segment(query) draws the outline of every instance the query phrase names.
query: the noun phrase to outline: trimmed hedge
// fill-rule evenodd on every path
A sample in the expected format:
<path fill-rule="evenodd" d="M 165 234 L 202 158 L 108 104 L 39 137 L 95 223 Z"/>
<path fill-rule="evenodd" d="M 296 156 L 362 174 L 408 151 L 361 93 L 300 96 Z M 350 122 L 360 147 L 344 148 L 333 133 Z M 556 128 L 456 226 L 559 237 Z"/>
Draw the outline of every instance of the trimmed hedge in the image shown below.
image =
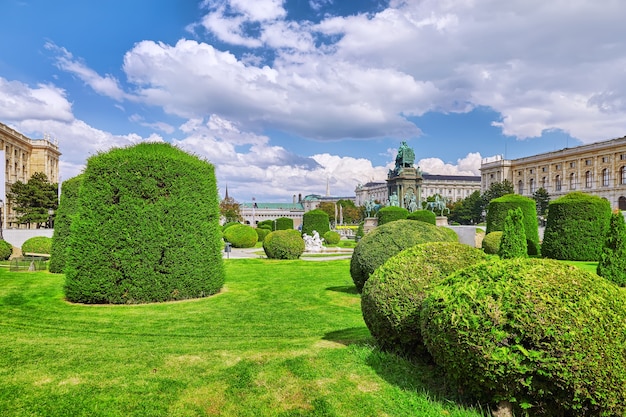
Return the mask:
<path fill-rule="evenodd" d="M 527 240 L 525 234 L 523 219 L 523 214 L 521 208 L 518 207 L 513 210 L 509 210 L 507 217 L 505 219 L 504 229 L 499 247 L 498 254 L 501 259 L 522 258 L 527 257 Z"/>
<path fill-rule="evenodd" d="M 329 231 L 324 234 L 323 238 L 326 244 L 334 245 L 338 244 L 341 239 L 341 235 L 337 232 L 333 231 Z"/>
<path fill-rule="evenodd" d="M 69 301 L 86 303 L 142 303 L 203 297 L 219 292 L 224 282 L 224 269 L 222 255 L 223 242 L 220 224 L 219 199 L 213 166 L 207 162 L 165 143 L 143 143 L 135 146 L 113 150 L 93 156 L 88 159 L 79 196 L 77 216 L 72 221 L 68 255 L 65 267 L 66 281 L 64 290 Z"/>
<path fill-rule="evenodd" d="M 508 401 L 514 404 L 519 415 L 565 415 L 588 416 L 626 414 L 626 306 L 621 289 L 606 280 L 582 269 L 552 260 L 519 258 L 473 265 L 448 276 L 422 302 L 421 327 L 424 343 L 436 363 L 441 366 L 454 384 L 479 401 L 491 402 Z"/>
<path fill-rule="evenodd" d="M 228 228 L 224 231 L 224 240 L 232 244 L 233 248 L 247 248 L 254 247 L 258 240 L 258 235 L 256 230 L 252 226 L 241 224 L 235 225 Z"/>
<path fill-rule="evenodd" d="M 364 285 L 361 300 L 361 305 L 364 321 L 380 347 L 385 350 L 393 350 L 412 355 L 418 355 L 424 352 L 421 335 L 420 326 L 421 303 L 431 289 L 446 276 L 459 269 L 487 259 L 487 255 L 479 249 L 456 242 L 432 242 L 417 245 L 402 251 L 390 258 L 373 273 Z"/>
<path fill-rule="evenodd" d="M 572 192 L 549 203 L 548 215 L 541 252 L 544 257 L 563 260 L 586 261 L 599 261 L 609 224 L 612 213 L 610 203 L 605 199 L 580 192 Z"/>
<path fill-rule="evenodd" d="M 282 217 L 280 217 L 276 219 L 276 230 L 285 230 L 294 229 L 294 223 L 292 218 Z"/>
<path fill-rule="evenodd" d="M 235 222 L 229 222 L 225 223 L 222 227 L 222 230 L 223 232 L 227 230 L 226 229 L 230 228 L 229 227 L 237 225 L 241 225 L 242 223 L 234 221 Z"/>
<path fill-rule="evenodd" d="M 604 246 L 597 267 L 597 274 L 622 287 L 626 286 L 626 226 L 623 214 L 619 212 L 611 214 L 609 229 L 606 236 Z"/>
<path fill-rule="evenodd" d="M 486 221 L 487 222 L 486 229 L 487 234 L 494 231 L 503 231 L 506 218 L 509 210 L 521 209 L 523 216 L 523 221 L 527 244 L 527 252 L 530 256 L 539 254 L 539 242 L 538 225 L 536 207 L 536 202 L 531 198 L 515 194 L 508 194 L 501 197 L 491 200 L 488 205 Z"/>
<path fill-rule="evenodd" d="M 47 237 L 43 236 L 37 236 L 28 239 L 21 245 L 22 254 L 31 253 L 50 254 L 52 246 L 52 238 Z"/>
<path fill-rule="evenodd" d="M 436 225 L 436 217 L 435 213 L 429 210 L 416 210 L 416 211 L 409 213 L 407 217 L 408 220 L 412 220 L 423 221 L 431 224 Z"/>
<path fill-rule="evenodd" d="M 62 185 L 59 205 L 55 216 L 53 237 L 50 255 L 49 267 L 49 271 L 55 273 L 62 273 L 64 269 L 67 255 L 66 252 L 69 240 L 71 223 L 78 209 L 78 199 L 79 191 L 83 178 L 83 173 L 63 182 Z"/>
<path fill-rule="evenodd" d="M 384 263 L 388 259 L 402 250 L 423 243 L 437 241 L 451 242 L 456 240 L 445 227 L 439 227 L 423 222 L 408 220 L 397 220 L 375 228 L 364 236 L 355 247 L 350 264 L 350 273 L 358 292 L 362 291 L 363 286 L 375 269 Z"/>
<path fill-rule="evenodd" d="M 279 230 L 268 234 L 263 242 L 263 248 L 267 257 L 271 259 L 279 259 L 290 260 L 297 259 L 301 256 L 305 249 L 305 244 L 299 231 L 292 229 L 287 230 Z"/>
<path fill-rule="evenodd" d="M 376 214 L 378 220 L 378 226 L 380 226 L 393 221 L 407 219 L 409 212 L 406 208 L 399 207 L 395 206 L 389 206 L 381 208 Z"/>
<path fill-rule="evenodd" d="M 491 233 L 486 234 L 482 241 L 482 248 L 486 254 L 498 254 L 503 233 L 502 231 L 489 232 Z"/>
<path fill-rule="evenodd" d="M 275 225 L 274 220 L 264 220 L 257 223 L 257 228 L 265 228 L 271 231 L 275 231 L 274 226 Z"/>
<path fill-rule="evenodd" d="M 310 236 L 313 236 L 313 231 L 317 231 L 320 236 L 322 236 L 330 230 L 329 217 L 327 213 L 320 209 L 314 209 L 303 214 L 302 235 L 306 234 Z"/>
<path fill-rule="evenodd" d="M 271 234 L 271 230 L 264 228 L 260 228 L 258 227 L 255 229 L 258 237 L 257 236 L 257 241 L 259 242 L 263 242 L 266 237 L 270 232 Z"/>
<path fill-rule="evenodd" d="M 4 240 L 0 240 L 0 260 L 8 260 L 11 256 L 13 252 L 13 246 L 8 242 Z"/>

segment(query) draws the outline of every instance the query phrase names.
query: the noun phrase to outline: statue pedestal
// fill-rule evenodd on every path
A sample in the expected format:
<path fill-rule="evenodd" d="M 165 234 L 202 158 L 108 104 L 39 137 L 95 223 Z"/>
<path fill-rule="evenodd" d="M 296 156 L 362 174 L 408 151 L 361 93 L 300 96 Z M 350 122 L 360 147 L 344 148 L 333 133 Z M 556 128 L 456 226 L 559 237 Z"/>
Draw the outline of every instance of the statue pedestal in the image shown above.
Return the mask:
<path fill-rule="evenodd" d="M 447 226 L 448 224 L 448 218 L 445 216 L 436 216 L 436 226 Z"/>
<path fill-rule="evenodd" d="M 378 223 L 378 218 L 376 217 L 366 217 L 364 221 L 364 223 L 363 230 L 365 234 L 369 232 L 371 230 L 377 227 Z"/>

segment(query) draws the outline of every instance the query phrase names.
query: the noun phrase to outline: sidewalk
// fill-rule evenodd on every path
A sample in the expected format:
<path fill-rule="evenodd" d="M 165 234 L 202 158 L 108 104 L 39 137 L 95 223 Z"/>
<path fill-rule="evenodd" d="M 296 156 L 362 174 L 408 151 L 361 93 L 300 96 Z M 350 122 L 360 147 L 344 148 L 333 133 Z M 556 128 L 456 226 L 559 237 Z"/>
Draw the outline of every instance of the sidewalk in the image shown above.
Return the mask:
<path fill-rule="evenodd" d="M 315 261 L 326 261 L 344 259 L 350 259 L 352 255 L 352 249 L 337 249 L 333 248 L 323 252 L 318 252 L 314 253 L 306 252 L 301 256 L 300 260 Z M 262 259 L 266 258 L 265 254 L 262 248 L 232 248 L 230 253 L 223 252 L 223 259 L 234 259 L 255 258 Z M 323 255 L 329 255 L 327 256 L 321 256 Z"/>

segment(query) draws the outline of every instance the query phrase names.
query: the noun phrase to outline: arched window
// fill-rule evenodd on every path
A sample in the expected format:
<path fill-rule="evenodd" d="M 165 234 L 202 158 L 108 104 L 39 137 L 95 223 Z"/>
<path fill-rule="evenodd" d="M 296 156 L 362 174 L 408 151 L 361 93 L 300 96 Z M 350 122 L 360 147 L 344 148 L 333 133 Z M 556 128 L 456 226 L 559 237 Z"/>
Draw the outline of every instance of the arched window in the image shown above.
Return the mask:
<path fill-rule="evenodd" d="M 626 210 L 626 197 L 622 196 L 620 196 L 618 200 L 618 206 L 619 210 L 623 210 L 622 211 Z"/>
<path fill-rule="evenodd" d="M 605 168 L 602 172 L 602 184 L 604 187 L 608 187 L 609 185 L 609 170 Z"/>
<path fill-rule="evenodd" d="M 576 178 L 575 173 L 571 173 L 569 177 L 569 189 L 571 190 L 575 190 L 576 188 Z"/>
<path fill-rule="evenodd" d="M 530 194 L 533 194 L 535 191 L 535 184 L 534 179 L 531 178 L 529 181 L 529 190 Z"/>
<path fill-rule="evenodd" d="M 562 187 L 562 184 L 560 175 L 556 175 L 555 180 L 555 191 L 561 191 Z"/>
<path fill-rule="evenodd" d="M 524 190 L 523 186 L 523 182 L 521 179 L 518 183 L 518 194 L 523 194 L 523 190 Z"/>
<path fill-rule="evenodd" d="M 592 175 L 591 171 L 586 171 L 585 174 L 585 188 L 591 188 L 592 186 Z"/>

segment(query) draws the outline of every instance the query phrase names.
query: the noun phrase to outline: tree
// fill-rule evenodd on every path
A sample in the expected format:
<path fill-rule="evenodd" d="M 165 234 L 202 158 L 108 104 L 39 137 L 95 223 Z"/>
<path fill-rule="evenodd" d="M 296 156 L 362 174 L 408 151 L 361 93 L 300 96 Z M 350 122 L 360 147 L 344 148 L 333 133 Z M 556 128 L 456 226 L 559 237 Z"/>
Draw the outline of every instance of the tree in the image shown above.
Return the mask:
<path fill-rule="evenodd" d="M 623 214 L 619 211 L 612 214 L 610 221 L 609 229 L 607 233 L 605 243 L 597 267 L 597 274 L 613 282 L 622 287 L 626 286 L 626 226 Z"/>
<path fill-rule="evenodd" d="M 243 220 L 243 219 L 240 213 L 240 203 L 236 202 L 234 198 L 228 196 L 221 200 L 219 207 L 221 217 L 224 219 L 225 223 L 232 222 L 239 222 Z"/>
<path fill-rule="evenodd" d="M 450 209 L 449 219 L 454 222 L 457 222 L 461 224 L 476 224 L 481 222 L 482 218 L 483 204 L 483 200 L 479 191 L 474 191 L 471 195 L 458 202 L 453 203 Z"/>
<path fill-rule="evenodd" d="M 319 207 L 318 205 L 317 209 L 325 212 L 328 216 L 330 222 L 334 224 L 336 220 L 335 217 L 335 203 L 331 202 L 320 202 Z"/>
<path fill-rule="evenodd" d="M 512 184 L 509 180 L 505 179 L 504 181 L 492 183 L 489 188 L 483 194 L 482 196 L 484 203 L 485 208 L 489 202 L 494 199 L 505 195 L 514 193 L 514 188 Z"/>
<path fill-rule="evenodd" d="M 550 196 L 547 191 L 542 187 L 538 189 L 533 193 L 533 199 L 535 200 L 537 208 L 537 214 L 540 216 L 545 216 L 547 213 L 548 207 L 550 200 Z"/>
<path fill-rule="evenodd" d="M 14 210 L 17 214 L 17 223 L 24 224 L 34 223 L 38 229 L 46 224 L 51 218 L 49 210 L 56 210 L 58 203 L 58 185 L 49 183 L 47 176 L 41 172 L 37 172 L 25 183 L 18 181 L 13 184 L 8 192 L 7 196 Z"/>

